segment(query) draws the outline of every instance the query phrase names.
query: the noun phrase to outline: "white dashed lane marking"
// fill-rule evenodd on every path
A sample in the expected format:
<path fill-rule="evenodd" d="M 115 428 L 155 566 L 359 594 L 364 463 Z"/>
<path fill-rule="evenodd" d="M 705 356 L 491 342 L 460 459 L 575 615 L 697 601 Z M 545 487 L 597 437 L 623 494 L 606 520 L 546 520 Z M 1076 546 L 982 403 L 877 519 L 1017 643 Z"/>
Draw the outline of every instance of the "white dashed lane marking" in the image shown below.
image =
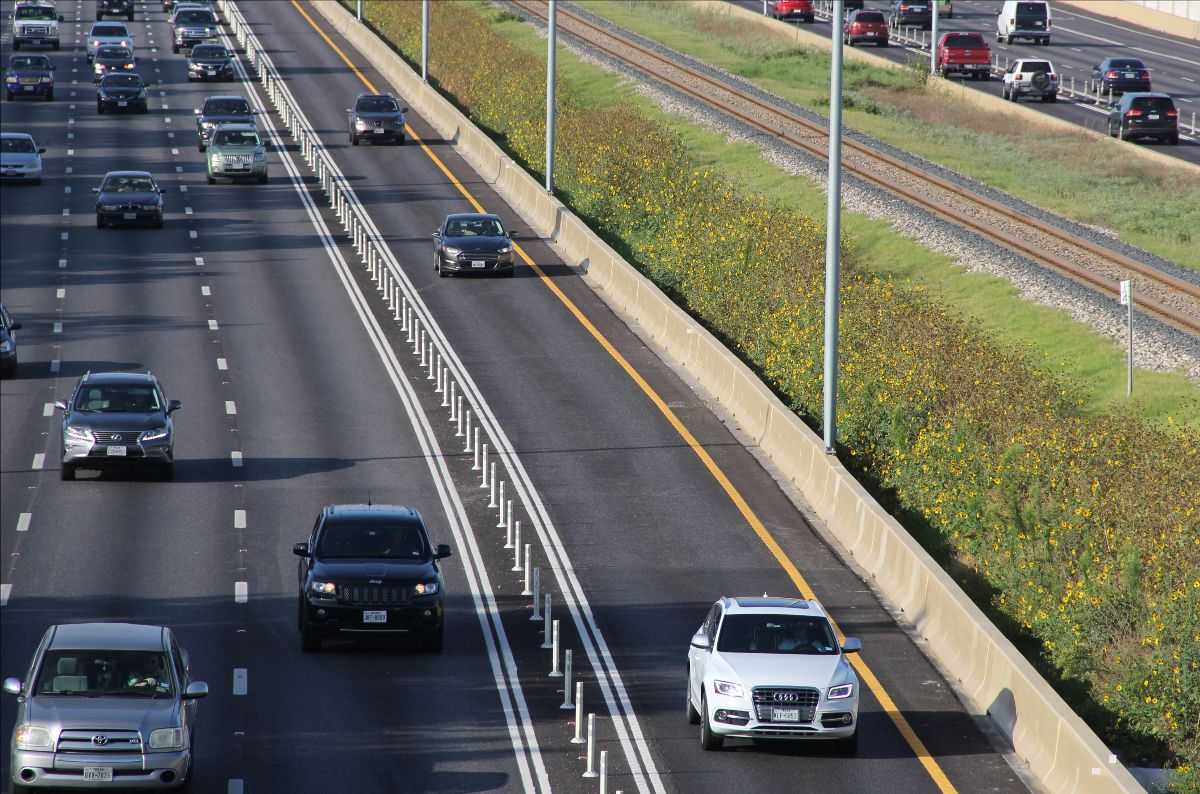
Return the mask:
<path fill-rule="evenodd" d="M 241 451 L 231 451 L 231 463 L 233 467 L 239 468 L 243 467 L 243 457 Z"/>
<path fill-rule="evenodd" d="M 209 330 L 218 330 L 218 324 L 216 320 L 208 320 L 208 324 Z"/>
<path fill-rule="evenodd" d="M 242 779 L 230 779 L 228 785 L 227 794 L 244 794 L 244 783 Z"/>
<path fill-rule="evenodd" d="M 203 257 L 195 257 L 194 260 L 196 266 L 204 266 L 205 263 Z"/>
<path fill-rule="evenodd" d="M 55 322 L 53 325 L 52 332 L 56 334 L 62 333 L 63 326 L 62 322 Z"/>
<path fill-rule="evenodd" d="M 43 468 L 45 460 L 45 453 L 36 453 L 33 458 L 32 465 L 32 470 L 40 470 Z"/>
<path fill-rule="evenodd" d="M 58 263 L 58 267 L 61 268 L 66 268 L 67 266 L 67 259 L 60 259 Z"/>
<path fill-rule="evenodd" d="M 235 584 L 234 591 L 235 603 L 247 603 L 248 599 L 248 583 L 244 581 L 237 581 Z"/>
<path fill-rule="evenodd" d="M 12 590 L 12 584 L 5 583 L 7 584 L 0 584 L 0 606 L 7 606 Z M 239 786 L 238 792 L 240 794 L 241 790 Z M 232 786 L 230 792 L 232 793 Z"/>
<path fill-rule="evenodd" d="M 246 510 L 242 509 L 238 509 L 234 511 L 234 529 L 245 529 L 247 526 Z"/>
<path fill-rule="evenodd" d="M 232 694 L 236 696 L 243 696 L 247 694 L 248 684 L 248 673 L 246 668 L 234 668 L 233 673 L 233 679 Z"/>
<path fill-rule="evenodd" d="M 32 516 L 32 514 L 28 512 L 19 513 L 16 529 L 17 532 L 26 532 L 29 530 Z"/>
<path fill-rule="evenodd" d="M 61 363 L 59 359 L 55 359 L 50 362 L 50 369 L 51 373 L 58 373 L 60 369 Z"/>
<path fill-rule="evenodd" d="M 65 288 L 58 288 L 56 291 L 56 298 L 60 300 L 65 299 L 65 292 L 66 292 Z"/>
<path fill-rule="evenodd" d="M 235 401 L 225 401 L 225 410 L 227 415 L 235 415 L 237 414 Z"/>
<path fill-rule="evenodd" d="M 229 367 L 225 358 L 216 358 L 217 366 L 218 370 L 222 371 L 226 371 Z"/>
<path fill-rule="evenodd" d="M 45 417 L 53 416 L 55 410 L 55 406 L 53 402 L 48 402 L 44 404 L 43 415 Z"/>
<path fill-rule="evenodd" d="M 190 229 L 189 234 L 190 239 L 198 239 L 198 234 L 195 230 L 191 230 Z"/>

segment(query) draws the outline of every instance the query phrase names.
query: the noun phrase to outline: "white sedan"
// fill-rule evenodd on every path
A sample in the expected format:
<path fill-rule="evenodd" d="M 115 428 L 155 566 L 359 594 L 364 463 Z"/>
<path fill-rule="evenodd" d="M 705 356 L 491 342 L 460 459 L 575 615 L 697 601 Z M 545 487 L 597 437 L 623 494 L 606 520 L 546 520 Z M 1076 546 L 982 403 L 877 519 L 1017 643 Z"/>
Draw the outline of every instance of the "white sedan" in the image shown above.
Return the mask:
<path fill-rule="evenodd" d="M 689 722 L 701 725 L 701 746 L 706 750 L 720 750 L 726 738 L 773 739 L 827 741 L 841 754 L 852 755 L 857 751 L 858 729 L 859 681 L 845 655 L 861 650 L 859 639 L 847 638 L 840 644 L 825 612 L 817 600 L 759 597 L 722 598 L 713 605 L 704 623 L 692 638 L 689 656 L 687 711 Z"/>
<path fill-rule="evenodd" d="M 30 134 L 16 133 L 0 133 L 0 178 L 42 184 L 42 162 L 41 155 L 46 151 L 44 147 L 38 147 Z"/>

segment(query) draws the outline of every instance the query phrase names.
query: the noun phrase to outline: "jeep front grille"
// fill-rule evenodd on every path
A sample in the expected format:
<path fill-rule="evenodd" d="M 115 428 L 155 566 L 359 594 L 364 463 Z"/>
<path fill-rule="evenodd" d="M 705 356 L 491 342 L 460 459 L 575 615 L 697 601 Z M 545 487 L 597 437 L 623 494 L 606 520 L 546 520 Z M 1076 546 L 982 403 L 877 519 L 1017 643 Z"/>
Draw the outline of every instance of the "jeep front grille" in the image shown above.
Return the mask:
<path fill-rule="evenodd" d="M 399 605 L 407 603 L 409 599 L 409 588 L 405 587 L 370 585 L 337 585 L 338 603 L 349 605 Z"/>

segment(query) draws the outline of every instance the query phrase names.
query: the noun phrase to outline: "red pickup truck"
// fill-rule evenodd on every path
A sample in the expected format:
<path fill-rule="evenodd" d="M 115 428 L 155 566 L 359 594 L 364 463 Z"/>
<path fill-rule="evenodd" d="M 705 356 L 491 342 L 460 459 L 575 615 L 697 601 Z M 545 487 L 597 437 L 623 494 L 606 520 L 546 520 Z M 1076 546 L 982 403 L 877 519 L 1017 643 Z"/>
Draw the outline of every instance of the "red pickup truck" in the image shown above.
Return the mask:
<path fill-rule="evenodd" d="M 970 76 L 977 80 L 990 80 L 991 54 L 989 45 L 980 33 L 948 32 L 941 35 L 938 44 L 936 66 L 944 78 L 955 72 Z"/>

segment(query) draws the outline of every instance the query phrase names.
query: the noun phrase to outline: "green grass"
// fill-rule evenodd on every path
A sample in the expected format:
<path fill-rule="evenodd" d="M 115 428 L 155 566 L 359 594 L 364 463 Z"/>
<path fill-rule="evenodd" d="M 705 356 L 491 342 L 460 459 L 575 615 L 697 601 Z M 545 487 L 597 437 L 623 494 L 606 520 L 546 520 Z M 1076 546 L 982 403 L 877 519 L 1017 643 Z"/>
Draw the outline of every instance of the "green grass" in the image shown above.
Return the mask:
<path fill-rule="evenodd" d="M 1032 361 L 1071 384 L 1087 414 L 1099 415 L 1127 403 L 1134 414 L 1155 424 L 1200 427 L 1200 390 L 1183 374 L 1136 370 L 1134 400 L 1125 398 L 1125 354 L 1123 345 L 1100 335 L 1060 311 L 1022 300 L 1009 282 L 983 274 L 968 274 L 946 257 L 892 231 L 888 224 L 860 214 L 843 212 L 843 229 L 855 239 L 855 255 L 865 267 L 918 287 L 1008 345 L 1024 352 Z M 807 178 L 791 176 L 764 161 L 757 146 L 728 142 L 723 135 L 665 112 L 615 75 L 585 63 L 571 53 L 560 49 L 558 77 L 587 105 L 635 107 L 674 128 L 695 155 L 778 204 L 824 219 L 826 198 L 818 185 Z M 502 19 L 494 25 L 501 35 L 530 52 L 545 53 L 545 40 L 523 23 Z M 913 76 L 862 67 L 868 73 L 863 79 L 875 84 L 912 85 Z M 752 44 L 764 59 L 788 61 L 777 54 L 794 52 L 792 46 L 763 41 Z M 678 30 L 684 7 L 673 3 L 664 8 L 665 20 L 651 20 L 654 25 L 673 31 Z M 601 6 L 604 14 L 625 25 L 629 2 L 584 3 L 587 7 Z M 705 39 L 689 50 L 710 62 L 729 50 Z M 766 70 L 783 79 L 819 68 L 802 55 L 803 65 L 788 64 L 782 72 Z M 761 81 L 764 88 L 782 93 L 789 87 L 775 78 Z M 634 2 L 634 18 L 646 28 L 646 16 L 635 12 L 651 4 Z M 813 90 L 810 99 L 819 90 L 827 103 L 827 85 Z M 1021 146 L 999 135 L 1005 146 Z M 898 124 L 916 123 L 896 118 Z M 907 138 L 922 137 L 910 131 Z M 790 98 L 799 102 L 794 89 Z"/>

